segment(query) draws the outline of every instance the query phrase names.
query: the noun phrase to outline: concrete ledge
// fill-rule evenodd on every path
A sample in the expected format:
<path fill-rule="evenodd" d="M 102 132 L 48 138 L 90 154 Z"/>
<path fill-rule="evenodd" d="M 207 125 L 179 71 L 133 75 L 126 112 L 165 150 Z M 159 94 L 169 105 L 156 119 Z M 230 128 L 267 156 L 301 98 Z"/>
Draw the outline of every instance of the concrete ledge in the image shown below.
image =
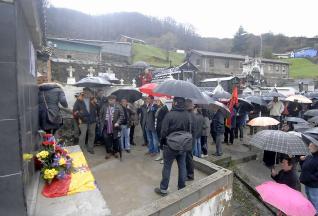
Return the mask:
<path fill-rule="evenodd" d="M 193 215 L 205 208 L 209 208 L 209 212 L 218 215 L 230 215 L 230 202 L 232 195 L 233 174 L 231 171 L 218 166 L 208 161 L 198 158 L 194 158 L 194 162 L 195 168 L 208 174 L 209 176 L 193 183 L 183 189 L 170 194 L 166 197 L 157 200 L 152 203 L 129 213 L 128 216 L 155 216 L 178 215 Z"/>
<path fill-rule="evenodd" d="M 102 216 L 111 215 L 111 212 L 106 203 L 101 193 L 98 188 L 94 190 L 78 193 L 72 195 L 59 197 L 55 198 L 46 198 L 41 194 L 44 184 L 43 180 L 40 180 L 38 193 L 37 195 L 36 208 L 33 215 L 38 216 L 68 216 L 72 215 L 81 216 L 91 215 L 98 216 Z M 66 148 L 71 152 L 69 153 L 81 151 L 80 146 L 71 146 Z"/>

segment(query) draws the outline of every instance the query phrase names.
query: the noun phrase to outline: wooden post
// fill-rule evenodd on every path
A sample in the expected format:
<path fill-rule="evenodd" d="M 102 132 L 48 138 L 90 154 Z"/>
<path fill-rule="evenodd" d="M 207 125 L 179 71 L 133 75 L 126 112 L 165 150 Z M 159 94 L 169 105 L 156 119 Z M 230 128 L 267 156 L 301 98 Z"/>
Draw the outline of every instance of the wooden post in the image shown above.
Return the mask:
<path fill-rule="evenodd" d="M 52 60 L 48 59 L 47 64 L 47 81 L 50 82 L 52 81 L 51 76 L 51 61 Z"/>

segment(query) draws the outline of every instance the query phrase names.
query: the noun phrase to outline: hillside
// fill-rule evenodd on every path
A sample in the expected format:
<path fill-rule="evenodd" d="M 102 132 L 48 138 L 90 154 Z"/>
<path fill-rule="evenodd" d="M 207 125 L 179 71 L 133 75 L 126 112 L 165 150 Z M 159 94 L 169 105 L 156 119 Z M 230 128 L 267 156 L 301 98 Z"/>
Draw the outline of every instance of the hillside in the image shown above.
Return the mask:
<path fill-rule="evenodd" d="M 169 61 L 167 61 L 167 52 L 159 48 L 153 47 L 155 46 L 138 44 L 135 43 L 133 46 L 133 61 L 134 63 L 138 61 L 144 61 L 151 65 L 151 66 L 162 67 L 167 67 L 171 66 Z M 171 64 L 173 66 L 177 66 L 181 64 L 184 61 L 185 55 L 174 52 L 169 52 L 169 60 L 171 60 Z"/>
<path fill-rule="evenodd" d="M 290 76 L 293 78 L 318 78 L 318 64 L 315 64 L 310 61 L 307 59 L 300 58 L 297 58 L 293 59 L 287 59 L 285 60 L 291 63 L 290 70 Z"/>
<path fill-rule="evenodd" d="M 78 11 L 62 8 L 57 8 L 51 7 L 47 9 L 47 35 L 55 37 L 101 40 L 117 40 L 121 34 L 142 39 L 146 41 L 147 43 L 166 50 L 183 49 L 183 50 L 194 49 L 228 53 L 233 52 L 239 54 L 252 56 L 257 56 L 260 51 L 260 37 L 252 34 L 246 34 L 243 39 L 244 50 L 233 50 L 234 43 L 232 38 L 225 38 L 223 39 L 210 37 L 206 38 L 201 37 L 195 30 L 195 27 L 188 24 L 182 24 L 169 17 L 161 19 L 154 17 L 148 16 L 135 12 L 126 12 L 92 16 Z M 275 35 L 271 33 L 262 34 L 263 50 L 263 57 L 270 58 L 272 53 L 281 53 L 303 47 L 311 47 L 318 46 L 318 39 L 314 40 L 302 37 L 287 37 L 281 34 Z M 247 28 L 246 33 L 249 33 Z"/>

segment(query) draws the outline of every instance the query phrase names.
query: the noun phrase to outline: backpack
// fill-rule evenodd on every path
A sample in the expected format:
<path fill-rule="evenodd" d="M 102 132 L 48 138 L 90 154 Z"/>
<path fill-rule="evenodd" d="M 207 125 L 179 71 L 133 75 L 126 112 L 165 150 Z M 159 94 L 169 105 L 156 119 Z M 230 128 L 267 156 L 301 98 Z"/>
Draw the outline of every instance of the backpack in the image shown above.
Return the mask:
<path fill-rule="evenodd" d="M 184 151 L 184 152 L 188 151 L 192 151 L 193 145 L 193 137 L 191 131 L 191 119 L 189 115 L 189 124 L 190 132 L 185 130 L 185 127 L 184 130 L 176 131 L 169 134 L 166 138 L 167 145 L 173 150 L 178 151 Z"/>

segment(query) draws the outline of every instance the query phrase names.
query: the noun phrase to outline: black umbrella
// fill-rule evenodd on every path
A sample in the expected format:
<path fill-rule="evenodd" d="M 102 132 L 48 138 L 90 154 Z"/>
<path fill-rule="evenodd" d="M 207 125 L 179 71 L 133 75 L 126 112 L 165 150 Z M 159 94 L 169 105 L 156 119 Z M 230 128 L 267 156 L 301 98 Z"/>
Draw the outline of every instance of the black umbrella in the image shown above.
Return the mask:
<path fill-rule="evenodd" d="M 282 153 L 290 155 L 305 155 L 309 154 L 308 148 L 302 140 L 302 139 L 295 135 L 290 133 L 285 132 L 278 130 L 263 130 L 254 135 L 250 141 L 250 144 L 255 146 L 261 149 L 269 151 Z"/>
<path fill-rule="evenodd" d="M 203 105 L 207 105 L 215 101 L 205 92 L 202 92 L 203 98 L 199 99 L 191 99 L 193 103 L 194 104 Z"/>
<path fill-rule="evenodd" d="M 249 96 L 245 98 L 246 100 L 251 102 L 252 103 L 257 104 L 261 106 L 267 106 L 267 102 L 260 96 L 256 96 L 257 95 L 253 96 Z"/>
<path fill-rule="evenodd" d="M 305 120 L 301 118 L 295 117 L 286 117 L 284 120 L 288 122 L 301 123 L 307 124 L 309 123 Z"/>
<path fill-rule="evenodd" d="M 249 100 L 241 98 L 238 99 L 239 103 L 239 113 L 248 112 L 253 110 L 254 109 L 254 105 L 252 105 L 252 104 Z"/>
<path fill-rule="evenodd" d="M 307 144 L 313 143 L 314 144 L 318 146 L 318 136 L 317 134 L 313 134 L 305 132 L 301 134 L 303 141 Z"/>
<path fill-rule="evenodd" d="M 311 109 L 313 110 L 309 110 L 304 113 L 305 116 L 318 116 L 318 109 Z"/>
<path fill-rule="evenodd" d="M 274 88 L 274 89 L 269 92 L 262 94 L 262 98 L 265 100 L 271 100 L 275 97 L 277 97 L 281 100 L 282 100 L 287 97 L 285 97 L 285 96 L 277 91 L 278 90 Z"/>
<path fill-rule="evenodd" d="M 311 128 L 312 128 L 309 124 L 305 124 L 301 123 L 302 124 L 295 124 L 293 125 L 294 129 L 294 131 L 299 132 L 303 132 Z"/>
<path fill-rule="evenodd" d="M 318 116 L 315 116 L 309 119 L 308 118 L 308 122 L 316 124 L 318 123 Z"/>
<path fill-rule="evenodd" d="M 231 113 L 228 107 L 226 106 L 222 103 L 217 101 L 214 101 L 210 103 L 209 106 L 211 108 L 221 109 L 225 116 L 225 117 L 229 117 L 231 114 Z"/>
<path fill-rule="evenodd" d="M 111 86 L 112 84 L 108 81 L 100 77 L 86 77 L 80 80 L 76 83 L 73 85 L 79 87 L 96 88 L 100 87 Z"/>
<path fill-rule="evenodd" d="M 205 101 L 204 97 L 198 87 L 191 83 L 186 81 L 180 80 L 168 80 L 158 85 L 154 90 L 154 92 L 172 96 L 179 97 L 187 98 L 191 99 L 195 99 Z"/>
<path fill-rule="evenodd" d="M 308 92 L 303 95 L 311 99 L 318 99 L 318 91 L 313 91 L 315 92 Z"/>
<path fill-rule="evenodd" d="M 318 127 L 314 127 L 314 128 L 307 129 L 307 130 L 303 132 L 307 133 L 314 134 L 318 135 Z"/>
<path fill-rule="evenodd" d="M 120 100 L 123 99 L 123 98 L 128 100 L 131 104 L 132 103 L 142 98 L 142 93 L 140 93 L 138 88 L 135 88 L 131 86 L 122 86 L 118 85 L 116 86 L 112 86 L 103 89 L 103 96 L 107 97 L 107 96 L 111 95 L 115 95 L 119 101 Z"/>

